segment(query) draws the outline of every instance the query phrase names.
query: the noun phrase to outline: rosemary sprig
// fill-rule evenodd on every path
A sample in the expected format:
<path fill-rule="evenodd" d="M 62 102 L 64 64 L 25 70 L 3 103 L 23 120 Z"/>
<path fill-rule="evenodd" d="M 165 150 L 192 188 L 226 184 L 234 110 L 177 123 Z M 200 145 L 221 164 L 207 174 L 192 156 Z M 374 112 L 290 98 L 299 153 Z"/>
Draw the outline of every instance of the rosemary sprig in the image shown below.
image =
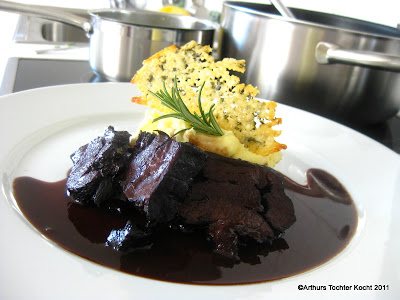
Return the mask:
<path fill-rule="evenodd" d="M 222 136 L 223 132 L 219 126 L 213 114 L 214 104 L 212 104 L 208 112 L 209 113 L 204 112 L 201 102 L 201 94 L 205 83 L 202 84 L 198 94 L 198 104 L 200 115 L 196 112 L 191 113 L 181 98 L 177 84 L 177 78 L 175 77 L 173 86 L 169 94 L 164 81 L 163 85 L 163 89 L 155 93 L 151 91 L 149 91 L 152 95 L 160 100 L 163 105 L 174 111 L 174 113 L 165 114 L 154 119 L 153 123 L 162 119 L 171 117 L 183 120 L 190 124 L 191 127 L 181 130 L 174 135 L 176 135 L 181 132 L 188 130 L 192 128 L 197 131 L 211 135 Z"/>

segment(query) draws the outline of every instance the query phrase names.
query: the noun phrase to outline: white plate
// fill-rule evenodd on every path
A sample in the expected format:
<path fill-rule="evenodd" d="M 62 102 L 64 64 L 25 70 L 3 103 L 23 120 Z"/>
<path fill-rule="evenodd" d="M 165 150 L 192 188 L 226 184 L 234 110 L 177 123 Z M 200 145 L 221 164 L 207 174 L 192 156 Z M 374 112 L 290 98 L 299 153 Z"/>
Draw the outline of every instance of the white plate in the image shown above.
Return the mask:
<path fill-rule="evenodd" d="M 359 225 L 354 237 L 346 249 L 333 259 L 321 266 L 305 273 L 282 280 L 258 284 L 227 286 L 202 286 L 186 284 L 176 284 L 128 275 L 90 262 L 64 250 L 43 238 L 20 214 L 13 198 L 11 186 L 15 177 L 25 175 L 48 181 L 63 179 L 70 165 L 69 155 L 81 145 L 102 134 L 108 125 L 134 132 L 142 118 L 145 108 L 131 103 L 130 98 L 138 94 L 136 87 L 128 83 L 102 83 L 98 84 L 81 84 L 38 89 L 0 97 L 0 170 L 3 192 L 0 196 L 0 299 L 249 299 L 322 299 L 400 299 L 399 231 L 400 227 L 400 159 L 399 155 L 370 139 L 346 127 L 309 113 L 280 104 L 277 113 L 283 120 L 283 133 L 279 140 L 288 146 L 283 159 L 276 169 L 298 181 L 303 183 L 305 171 L 311 167 L 322 168 L 331 173 L 345 185 L 355 201 L 359 215 Z M 355 285 L 370 286 L 380 285 L 385 290 L 372 290 L 354 291 Z M 331 286 L 351 286 L 351 291 L 331 290 Z M 299 285 L 309 287 L 309 290 L 299 290 Z M 326 290 L 315 290 L 322 285 Z"/>

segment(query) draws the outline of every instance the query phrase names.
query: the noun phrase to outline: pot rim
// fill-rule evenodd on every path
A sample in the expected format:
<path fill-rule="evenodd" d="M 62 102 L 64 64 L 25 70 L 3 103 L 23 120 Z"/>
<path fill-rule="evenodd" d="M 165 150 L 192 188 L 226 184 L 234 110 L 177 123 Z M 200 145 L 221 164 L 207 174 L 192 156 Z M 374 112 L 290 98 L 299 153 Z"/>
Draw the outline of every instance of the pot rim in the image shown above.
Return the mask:
<path fill-rule="evenodd" d="M 172 30 L 195 31 L 215 31 L 217 27 L 215 23 L 205 19 L 196 18 L 191 16 L 171 14 L 167 13 L 144 10 L 134 10 L 112 9 L 97 9 L 87 11 L 91 17 L 98 20 L 104 20 L 114 22 L 114 23 L 153 29 L 154 28 Z"/>
<path fill-rule="evenodd" d="M 234 1 L 225 1 L 222 6 L 247 13 L 281 21 L 325 29 L 342 31 L 354 34 L 358 34 L 380 38 L 386 38 L 399 41 L 400 43 L 400 31 L 396 28 L 380 24 L 343 16 L 326 13 L 295 8 L 290 8 L 294 15 L 303 14 L 315 15 L 320 18 L 327 18 L 336 19 L 341 22 L 342 26 L 338 26 L 305 20 L 300 19 L 291 19 L 280 15 L 273 5 L 261 3 L 254 3 Z M 344 23 L 355 23 L 358 25 L 370 28 L 374 30 L 374 32 L 366 30 L 362 30 L 344 27 Z M 264 7 L 265 8 L 269 7 L 276 11 L 276 13 L 260 11 L 260 9 Z M 377 31 L 382 31 L 381 33 Z"/>

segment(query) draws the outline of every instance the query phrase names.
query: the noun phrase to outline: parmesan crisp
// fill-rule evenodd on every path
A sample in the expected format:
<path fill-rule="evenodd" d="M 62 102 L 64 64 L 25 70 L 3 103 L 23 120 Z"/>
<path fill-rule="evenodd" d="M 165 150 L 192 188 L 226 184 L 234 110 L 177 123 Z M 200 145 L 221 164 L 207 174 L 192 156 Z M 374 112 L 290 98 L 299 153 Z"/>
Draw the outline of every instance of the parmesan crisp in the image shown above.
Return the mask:
<path fill-rule="evenodd" d="M 198 95 L 199 87 L 205 82 L 201 96 L 201 101 L 204 111 L 208 111 L 211 105 L 215 104 L 214 115 L 221 128 L 232 132 L 243 145 L 252 152 L 259 155 L 266 156 L 287 148 L 274 139 L 280 135 L 281 131 L 272 128 L 281 123 L 281 119 L 275 116 L 276 103 L 272 101 L 267 102 L 254 99 L 259 92 L 257 88 L 240 82 L 240 78 L 234 75 L 230 71 L 245 73 L 245 61 L 231 58 L 226 58 L 220 61 L 215 61 L 212 55 L 212 50 L 210 46 L 202 46 L 193 41 L 181 47 L 173 46 L 168 47 L 152 56 L 143 62 L 143 67 L 136 73 L 131 82 L 136 84 L 143 96 L 131 98 L 133 102 L 153 108 L 163 113 L 173 112 L 163 105 L 158 99 L 151 95 L 149 91 L 156 92 L 162 89 L 164 81 L 169 93 L 171 89 L 176 76 L 181 97 L 191 112 L 198 112 Z"/>

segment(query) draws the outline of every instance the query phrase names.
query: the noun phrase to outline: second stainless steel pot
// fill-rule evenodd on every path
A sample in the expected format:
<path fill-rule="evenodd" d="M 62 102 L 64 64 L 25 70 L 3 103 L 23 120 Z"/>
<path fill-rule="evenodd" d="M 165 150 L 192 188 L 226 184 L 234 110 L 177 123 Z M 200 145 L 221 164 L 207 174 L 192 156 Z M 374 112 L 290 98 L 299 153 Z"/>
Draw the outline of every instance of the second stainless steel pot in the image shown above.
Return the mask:
<path fill-rule="evenodd" d="M 42 7 L 4 1 L 0 1 L 0 10 L 36 16 L 80 27 L 85 31 L 89 39 L 89 63 L 93 71 L 98 75 L 112 81 L 130 81 L 134 74 L 142 65 L 143 61 L 164 48 L 171 45 L 182 45 L 192 40 L 204 45 L 212 45 L 214 36 L 215 28 L 214 24 L 206 20 L 202 20 L 188 16 L 175 15 L 141 10 L 119 10 L 107 9 L 88 11 L 90 19 L 67 13 L 60 8 L 50 7 Z"/>
<path fill-rule="evenodd" d="M 259 88 L 261 97 L 288 104 L 339 120 L 351 123 L 375 123 L 384 121 L 396 114 L 400 108 L 400 31 L 395 28 L 339 16 L 297 9 L 291 9 L 296 19 L 282 17 L 272 5 L 228 1 L 223 4 L 219 42 L 219 57 L 233 57 L 247 60 L 247 70 L 242 79 L 247 83 L 251 83 Z"/>

